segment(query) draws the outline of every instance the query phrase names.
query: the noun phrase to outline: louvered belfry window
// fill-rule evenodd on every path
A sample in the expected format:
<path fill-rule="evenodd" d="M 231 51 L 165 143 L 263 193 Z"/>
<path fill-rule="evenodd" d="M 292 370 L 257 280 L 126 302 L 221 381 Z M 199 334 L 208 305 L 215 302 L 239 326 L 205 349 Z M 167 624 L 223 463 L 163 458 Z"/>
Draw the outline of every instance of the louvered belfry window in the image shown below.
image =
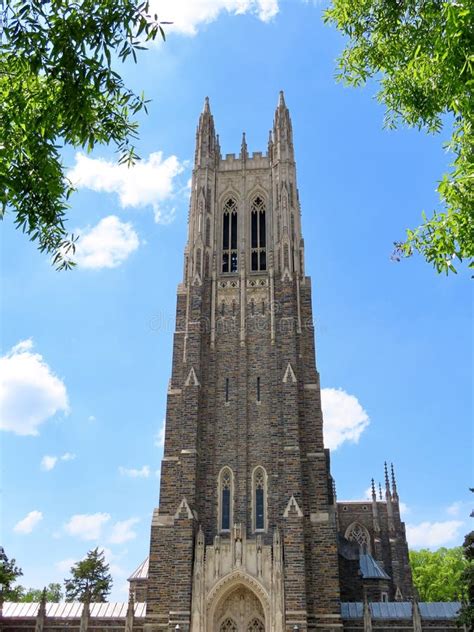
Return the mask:
<path fill-rule="evenodd" d="M 237 236 L 238 228 L 237 203 L 231 198 L 225 203 L 223 211 L 222 256 L 222 273 L 233 273 L 238 271 L 238 263 Z"/>
<path fill-rule="evenodd" d="M 251 267 L 252 271 L 265 271 L 267 267 L 266 256 L 266 213 L 265 204 L 262 198 L 257 196 L 254 200 L 251 207 Z"/>

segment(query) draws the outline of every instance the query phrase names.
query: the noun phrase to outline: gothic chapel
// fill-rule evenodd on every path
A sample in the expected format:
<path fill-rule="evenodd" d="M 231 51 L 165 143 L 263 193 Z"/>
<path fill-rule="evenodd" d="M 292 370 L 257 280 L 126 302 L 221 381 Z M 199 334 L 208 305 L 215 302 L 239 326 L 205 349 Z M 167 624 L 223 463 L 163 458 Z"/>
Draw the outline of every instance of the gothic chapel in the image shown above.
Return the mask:
<path fill-rule="evenodd" d="M 414 594 L 404 525 L 400 518 L 399 499 L 393 467 L 384 471 L 384 490 L 372 482 L 371 500 L 337 502 L 328 449 L 324 448 L 319 374 L 316 368 L 310 278 L 306 276 L 291 119 L 281 92 L 266 153 L 248 153 L 244 134 L 239 155 L 222 156 L 208 99 L 200 116 L 197 134 L 183 280 L 178 286 L 172 369 L 167 398 L 166 428 L 159 506 L 153 511 L 149 556 L 130 577 L 130 603 L 95 603 L 39 604 L 0 603 L 0 628 L 8 632 L 123 632 L 308 632 L 454 631 L 458 604 L 419 604 Z"/>
<path fill-rule="evenodd" d="M 169 385 L 159 507 L 154 510 L 146 587 L 147 620 L 153 632 L 176 627 L 194 632 L 252 632 L 317 629 L 329 631 L 341 627 L 340 599 L 361 600 L 364 592 L 377 601 L 412 597 L 412 586 L 404 528 L 401 522 L 394 476 L 392 488 L 386 471 L 386 497 L 359 503 L 336 503 L 328 450 L 324 449 L 319 376 L 316 368 L 310 278 L 304 275 L 304 250 L 290 114 L 281 91 L 266 154 L 258 152 L 249 155 L 244 134 L 240 154 L 222 157 L 207 97 L 198 124 L 183 281 L 178 288 L 172 371 Z M 131 579 L 132 589 L 140 589 L 140 576 Z"/>

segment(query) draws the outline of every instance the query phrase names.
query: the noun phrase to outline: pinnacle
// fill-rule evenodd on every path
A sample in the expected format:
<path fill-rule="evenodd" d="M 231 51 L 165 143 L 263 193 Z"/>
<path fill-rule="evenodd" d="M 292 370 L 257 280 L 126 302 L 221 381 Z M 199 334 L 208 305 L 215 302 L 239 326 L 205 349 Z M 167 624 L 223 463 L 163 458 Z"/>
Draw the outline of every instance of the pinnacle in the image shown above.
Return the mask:
<path fill-rule="evenodd" d="M 207 95 L 205 98 L 203 110 L 203 113 L 210 113 L 209 97 Z"/>
<path fill-rule="evenodd" d="M 278 106 L 281 107 L 286 107 L 285 99 L 283 90 L 280 90 L 279 95 L 279 101 Z"/>

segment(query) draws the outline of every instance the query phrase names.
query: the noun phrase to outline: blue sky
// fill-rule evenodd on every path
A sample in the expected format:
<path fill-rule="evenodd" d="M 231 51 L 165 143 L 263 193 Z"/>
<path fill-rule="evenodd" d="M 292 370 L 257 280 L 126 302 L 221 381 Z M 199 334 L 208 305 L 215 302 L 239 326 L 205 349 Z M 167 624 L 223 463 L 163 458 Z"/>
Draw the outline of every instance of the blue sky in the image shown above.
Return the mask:
<path fill-rule="evenodd" d="M 469 526 L 472 434 L 471 371 L 471 298 L 468 274 L 442 278 L 418 257 L 398 264 L 390 261 L 391 244 L 437 205 L 436 183 L 451 159 L 442 148 L 443 135 L 434 137 L 410 130 L 383 131 L 383 109 L 374 99 L 375 87 L 345 88 L 334 80 L 336 58 L 345 43 L 335 30 L 321 23 L 322 4 L 294 0 L 203 0 L 197 3 L 164 1 L 157 3 L 161 18 L 175 20 L 167 41 L 142 55 L 138 65 L 123 68 L 127 83 L 151 99 L 148 116 L 142 116 L 138 150 L 144 161 L 130 173 L 116 168 L 112 148 L 99 148 L 89 157 L 65 149 L 64 161 L 78 185 L 69 216 L 70 227 L 82 234 L 77 270 L 59 274 L 14 227 L 10 216 L 2 227 L 2 366 L 6 379 L 2 393 L 1 472 L 2 501 L 1 542 L 24 571 L 23 585 L 38 587 L 67 577 L 69 566 L 96 545 L 104 547 L 115 578 L 113 600 L 125 600 L 125 579 L 147 554 L 151 511 L 158 502 L 162 431 L 170 366 L 176 287 L 181 278 L 195 129 L 205 95 L 209 95 L 223 153 L 239 152 L 242 131 L 246 131 L 249 151 L 265 151 L 279 89 L 284 89 L 292 118 L 306 250 L 306 270 L 312 277 L 318 365 L 325 394 L 325 414 L 339 499 L 363 498 L 372 476 L 381 481 L 384 459 L 395 463 L 411 546 L 458 546 Z"/>

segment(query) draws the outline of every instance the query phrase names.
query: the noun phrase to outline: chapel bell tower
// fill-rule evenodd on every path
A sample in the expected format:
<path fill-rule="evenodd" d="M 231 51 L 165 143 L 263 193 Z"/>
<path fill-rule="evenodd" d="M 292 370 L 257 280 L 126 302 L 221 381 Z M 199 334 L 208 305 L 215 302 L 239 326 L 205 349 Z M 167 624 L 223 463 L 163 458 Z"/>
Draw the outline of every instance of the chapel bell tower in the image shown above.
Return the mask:
<path fill-rule="evenodd" d="M 329 451 L 324 450 L 319 377 L 316 369 L 310 281 L 304 270 L 304 250 L 290 114 L 281 91 L 266 152 L 249 154 L 244 133 L 239 154 L 222 155 L 207 97 L 198 123 L 183 278 L 178 287 L 172 370 L 168 391 L 165 444 L 161 475 L 160 500 L 152 519 L 147 601 L 147 627 L 150 632 L 179 629 L 188 632 L 272 632 L 340 629 L 339 585 L 336 534 L 336 508 L 329 465 Z"/>

